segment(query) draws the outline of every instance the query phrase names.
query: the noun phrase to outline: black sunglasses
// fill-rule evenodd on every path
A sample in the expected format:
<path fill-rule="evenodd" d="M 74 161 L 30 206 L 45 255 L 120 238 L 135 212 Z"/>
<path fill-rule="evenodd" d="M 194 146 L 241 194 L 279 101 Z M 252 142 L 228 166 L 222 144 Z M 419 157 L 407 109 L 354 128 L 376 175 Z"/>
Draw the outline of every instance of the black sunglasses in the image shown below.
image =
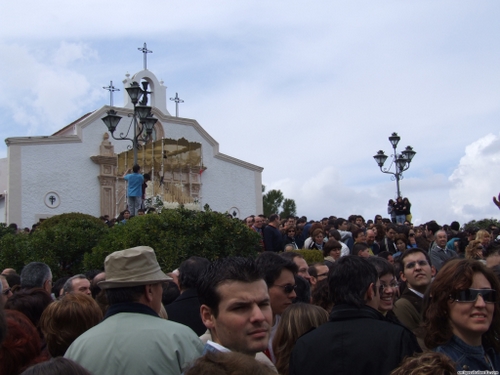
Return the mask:
<path fill-rule="evenodd" d="M 492 289 L 469 289 L 465 290 L 458 291 L 449 296 L 451 297 L 449 298 L 457 302 L 475 302 L 480 294 L 486 303 L 496 303 L 497 301 L 496 295 L 496 291 Z"/>
<path fill-rule="evenodd" d="M 284 285 L 273 285 L 275 286 L 283 288 L 283 289 L 286 294 L 290 294 L 292 291 L 296 290 L 297 286 L 296 284 L 294 285 L 290 284 L 286 284 Z"/>

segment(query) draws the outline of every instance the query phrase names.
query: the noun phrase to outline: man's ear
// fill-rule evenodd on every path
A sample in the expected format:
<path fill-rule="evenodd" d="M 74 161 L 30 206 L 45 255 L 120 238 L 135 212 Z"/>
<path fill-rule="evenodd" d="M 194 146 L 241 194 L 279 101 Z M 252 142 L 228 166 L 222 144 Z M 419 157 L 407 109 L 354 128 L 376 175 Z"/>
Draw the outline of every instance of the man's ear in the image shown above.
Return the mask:
<path fill-rule="evenodd" d="M 406 276 L 405 278 L 404 272 L 401 271 L 400 274 L 400 279 L 405 282 L 407 281 Z"/>
<path fill-rule="evenodd" d="M 201 319 L 203 323 L 209 330 L 214 328 L 215 324 L 215 318 L 210 308 L 207 306 L 203 304 L 200 308 L 200 313 Z"/>
<path fill-rule="evenodd" d="M 144 294 L 147 302 L 151 302 L 153 299 L 152 284 L 149 284 L 144 286 Z"/>
<path fill-rule="evenodd" d="M 366 295 L 366 301 L 370 301 L 374 298 L 375 294 L 375 292 L 374 283 L 370 283 L 370 284 L 367 290 Z"/>
<path fill-rule="evenodd" d="M 310 284 L 312 285 L 316 285 L 317 283 L 317 279 L 313 276 L 311 276 L 310 279 Z"/>
<path fill-rule="evenodd" d="M 433 277 L 435 276 L 437 272 L 435 267 L 433 266 L 431 266 L 431 276 Z"/>

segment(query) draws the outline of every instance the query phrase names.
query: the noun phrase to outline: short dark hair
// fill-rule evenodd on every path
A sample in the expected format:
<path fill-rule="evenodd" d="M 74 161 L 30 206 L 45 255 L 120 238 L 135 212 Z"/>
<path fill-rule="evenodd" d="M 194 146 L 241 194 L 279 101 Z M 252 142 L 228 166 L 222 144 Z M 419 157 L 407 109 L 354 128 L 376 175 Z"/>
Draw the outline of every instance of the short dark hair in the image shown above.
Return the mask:
<path fill-rule="evenodd" d="M 141 297 L 144 293 L 146 285 L 142 285 L 140 286 L 127 287 L 113 288 L 105 289 L 105 290 L 109 305 L 112 305 L 120 303 L 134 302 L 138 302 Z"/>
<path fill-rule="evenodd" d="M 134 173 L 138 173 L 141 168 L 140 166 L 136 164 L 137 165 L 134 165 L 132 169 Z"/>
<path fill-rule="evenodd" d="M 432 266 L 431 260 L 429 255 L 428 252 L 420 248 L 409 248 L 411 249 L 407 249 L 400 257 L 399 259 L 404 269 L 404 258 L 412 254 L 419 253 L 420 253 L 424 254 L 426 259 L 430 266 L 431 265 Z"/>
<path fill-rule="evenodd" d="M 340 226 L 341 225 L 346 221 L 347 221 L 346 219 L 342 218 L 338 218 L 337 220 L 336 218 L 334 225 L 335 229 L 338 229 Z"/>
<path fill-rule="evenodd" d="M 428 231 L 429 231 L 434 235 L 437 231 L 441 229 L 441 226 L 435 221 L 434 220 L 427 222 L 425 225 Z"/>
<path fill-rule="evenodd" d="M 364 233 L 364 230 L 360 229 L 356 229 L 352 231 L 352 237 L 354 240 L 358 237 L 360 233 Z"/>
<path fill-rule="evenodd" d="M 333 238 L 329 238 L 327 242 L 324 244 L 323 249 L 323 256 L 326 257 L 330 255 L 331 250 L 336 249 L 342 249 L 342 244 L 341 246 L 340 242 Z"/>
<path fill-rule="evenodd" d="M 298 271 L 298 266 L 294 262 L 284 258 L 277 254 L 273 252 L 266 251 L 259 256 L 256 260 L 257 267 L 264 273 L 264 278 L 268 287 L 273 286 L 275 281 L 279 278 L 283 270 L 286 269 L 290 271 L 295 275 Z"/>
<path fill-rule="evenodd" d="M 455 221 L 454 221 L 450 224 L 450 228 L 455 231 L 459 231 L 460 230 L 460 226 L 459 222 Z"/>
<path fill-rule="evenodd" d="M 205 258 L 196 256 L 192 256 L 180 264 L 179 269 L 179 286 L 181 290 L 184 290 L 192 288 L 196 288 L 199 282 L 200 277 L 208 266 L 210 265 L 210 261 Z"/>
<path fill-rule="evenodd" d="M 264 273 L 252 258 L 236 257 L 219 258 L 207 267 L 200 278 L 197 288 L 198 297 L 201 305 L 205 305 L 209 307 L 216 318 L 218 314 L 218 309 L 221 297 L 217 289 L 222 283 L 236 281 L 247 283 L 252 283 L 256 281 L 264 279 Z"/>
<path fill-rule="evenodd" d="M 359 308 L 366 304 L 365 295 L 370 285 L 376 283 L 378 279 L 377 271 L 373 265 L 369 263 L 364 259 L 360 257 L 350 255 L 342 257 L 334 263 L 329 276 L 329 281 L 330 293 L 333 303 L 336 305 L 344 304 L 353 305 Z"/>
<path fill-rule="evenodd" d="M 338 230 L 336 229 L 331 229 L 329 232 L 329 237 L 333 237 L 335 240 L 340 241 L 341 241 L 341 236 Z"/>
<path fill-rule="evenodd" d="M 269 222 L 273 222 L 280 216 L 277 214 L 271 214 L 269 217 Z"/>
<path fill-rule="evenodd" d="M 394 266 L 385 259 L 381 257 L 370 257 L 366 259 L 366 260 L 376 268 L 378 275 L 379 278 L 384 276 L 388 274 L 395 276 L 395 271 Z"/>
<path fill-rule="evenodd" d="M 389 232 L 390 229 L 394 230 L 397 234 L 398 232 L 398 228 L 395 224 L 391 223 L 386 226 L 385 233 Z"/>
<path fill-rule="evenodd" d="M 21 288 L 24 289 L 39 288 L 43 288 L 45 282 L 50 279 L 51 275 L 51 271 L 48 265 L 44 263 L 40 262 L 31 262 L 22 269 L 20 277 L 21 281 Z"/>
<path fill-rule="evenodd" d="M 364 243 L 355 243 L 353 246 L 351 254 L 357 256 L 360 251 L 363 251 L 367 249 L 368 247 L 368 245 Z"/>

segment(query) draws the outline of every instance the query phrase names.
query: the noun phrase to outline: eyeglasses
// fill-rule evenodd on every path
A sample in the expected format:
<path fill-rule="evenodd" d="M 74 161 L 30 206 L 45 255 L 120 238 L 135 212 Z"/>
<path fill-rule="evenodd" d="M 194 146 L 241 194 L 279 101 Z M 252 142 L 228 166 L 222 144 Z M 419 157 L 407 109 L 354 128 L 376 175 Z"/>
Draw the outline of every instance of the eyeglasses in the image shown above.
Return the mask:
<path fill-rule="evenodd" d="M 383 294 L 385 290 L 385 289 L 390 288 L 395 289 L 399 287 L 399 283 L 395 281 L 393 282 L 392 282 L 388 285 L 381 284 L 378 288 L 380 294 Z"/>
<path fill-rule="evenodd" d="M 297 289 L 297 285 L 288 284 L 282 285 L 276 285 L 276 284 L 272 286 L 275 286 L 279 287 L 283 288 L 283 289 L 286 294 L 290 294 L 291 293 Z"/>
<path fill-rule="evenodd" d="M 486 303 L 496 303 L 497 301 L 496 295 L 496 291 L 492 289 L 469 289 L 465 290 L 457 291 L 450 296 L 450 300 L 451 299 L 457 302 L 473 302 L 477 301 L 478 296 L 480 295 Z"/>
<path fill-rule="evenodd" d="M 429 265 L 429 263 L 425 260 L 418 260 L 420 261 L 415 261 L 407 263 L 405 267 L 407 269 L 413 269 L 418 263 L 418 266 L 423 267 Z"/>
<path fill-rule="evenodd" d="M 11 288 L 7 288 L 9 289 L 6 289 L 2 291 L 2 295 L 7 295 L 11 292 Z"/>

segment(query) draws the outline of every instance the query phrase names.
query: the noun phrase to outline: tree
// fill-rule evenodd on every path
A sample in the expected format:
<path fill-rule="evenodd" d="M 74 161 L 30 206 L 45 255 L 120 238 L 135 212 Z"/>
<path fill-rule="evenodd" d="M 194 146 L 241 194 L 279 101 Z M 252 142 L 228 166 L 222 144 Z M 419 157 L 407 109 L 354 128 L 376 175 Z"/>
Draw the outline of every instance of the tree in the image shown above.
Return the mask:
<path fill-rule="evenodd" d="M 263 195 L 263 205 L 264 215 L 268 217 L 269 216 L 274 213 L 277 213 L 284 217 L 291 215 L 296 215 L 296 205 L 294 200 L 292 199 L 285 198 L 282 192 L 278 190 L 273 189 Z"/>
<path fill-rule="evenodd" d="M 283 206 L 282 204 L 283 210 L 280 214 L 283 217 L 287 217 L 293 215 L 291 216 L 296 216 L 296 204 L 294 200 L 292 199 L 288 199 L 288 198 L 283 201 Z"/>
<path fill-rule="evenodd" d="M 281 191 L 273 189 L 263 195 L 263 205 L 264 215 L 268 217 L 274 213 L 278 213 L 284 199 L 284 197 Z"/>
<path fill-rule="evenodd" d="M 488 219 L 483 219 L 478 221 L 474 220 L 464 224 L 463 227 L 464 230 L 471 229 L 489 229 L 490 225 L 493 225 L 497 227 L 497 228 L 500 227 L 500 222 L 496 219 L 492 218 Z"/>

